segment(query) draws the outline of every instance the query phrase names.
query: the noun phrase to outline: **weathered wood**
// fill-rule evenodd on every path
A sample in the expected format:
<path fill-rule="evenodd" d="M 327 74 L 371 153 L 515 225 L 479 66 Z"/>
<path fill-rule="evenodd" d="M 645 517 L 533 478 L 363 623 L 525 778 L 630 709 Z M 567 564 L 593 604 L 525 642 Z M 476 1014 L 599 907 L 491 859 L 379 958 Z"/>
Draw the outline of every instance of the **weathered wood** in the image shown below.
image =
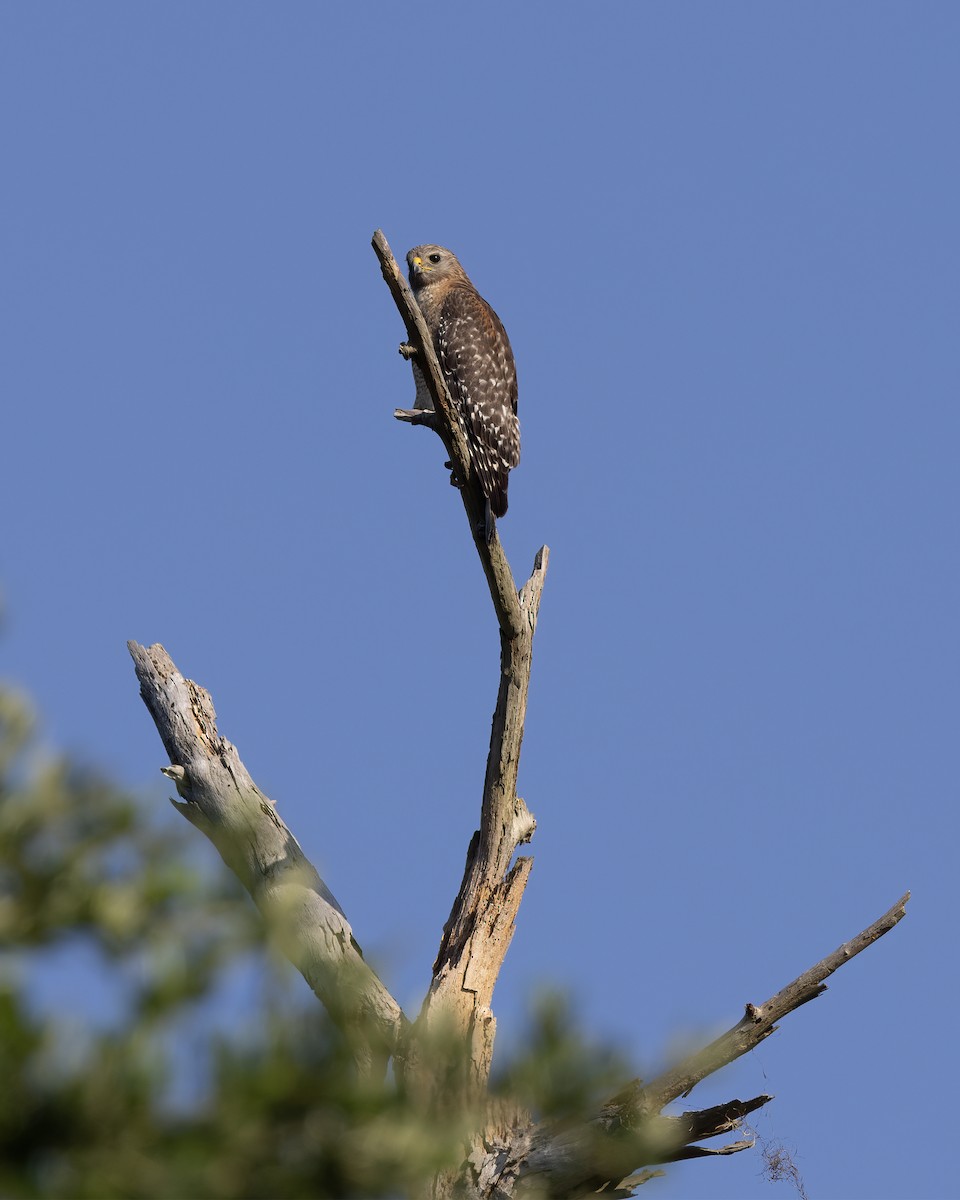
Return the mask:
<path fill-rule="evenodd" d="M 470 848 L 464 879 L 446 926 L 434 969 L 432 983 L 419 1020 L 430 1028 L 439 1014 L 444 1022 L 457 1012 L 459 1024 L 474 1038 L 474 1085 L 483 1086 L 488 1075 L 495 1023 L 490 1008 L 494 987 L 513 933 L 515 918 L 533 861 L 522 857 L 511 867 L 516 848 L 531 839 L 537 823 L 516 791 L 531 667 L 532 645 L 549 553 L 545 546 L 537 555 L 532 576 L 518 597 L 521 614 L 520 632 L 514 637 L 501 636 L 501 679 L 491 735 L 481 809 L 480 829 Z"/>
<path fill-rule="evenodd" d="M 182 815 L 207 836 L 251 896 L 281 948 L 302 974 L 349 1040 L 360 1066 L 372 1072 L 381 1068 L 394 1049 L 406 1022 L 399 1006 L 364 959 L 343 910 L 280 817 L 273 802 L 258 789 L 243 764 L 235 747 L 218 733 L 213 702 L 208 692 L 181 674 L 161 644 L 146 647 L 129 642 L 142 695 L 172 764 L 161 769 L 175 784 L 182 802 L 171 801 Z"/>
<path fill-rule="evenodd" d="M 640 1168 L 687 1158 L 738 1153 L 754 1144 L 746 1138 L 712 1149 L 697 1143 L 737 1131 L 746 1116 L 771 1100 L 765 1095 L 675 1115 L 663 1110 L 708 1075 L 736 1059 L 774 1032 L 777 1020 L 825 991 L 824 979 L 902 920 L 909 893 L 873 924 L 759 1006 L 749 1004 L 741 1021 L 725 1034 L 647 1083 L 634 1079 L 588 1118 L 536 1123 L 506 1100 L 492 1102 L 486 1094 L 495 1034 L 492 998 L 533 862 L 514 855 L 531 837 L 537 824 L 516 791 L 535 631 L 548 561 L 547 547 L 538 552 L 530 578 L 519 593 L 498 536 L 488 544 L 483 534 L 483 504 L 461 430 L 422 316 L 381 232 L 372 241 L 408 333 L 405 357 L 414 356 L 434 406 L 395 412 L 399 419 L 435 429 L 447 449 L 494 605 L 501 636 L 500 681 L 481 802 L 480 826 L 470 843 L 462 883 L 445 926 L 428 994 L 413 1026 L 364 960 L 346 917 L 270 801 L 254 784 L 233 746 L 218 734 L 211 696 L 179 673 L 163 647 L 129 644 L 144 698 L 171 761 L 164 770 L 182 798 L 173 805 L 208 837 L 249 892 L 279 942 L 349 1040 L 363 1069 L 374 1072 L 394 1055 L 396 1080 L 425 1113 L 441 1105 L 471 1117 L 476 1130 L 467 1140 L 459 1167 L 436 1175 L 430 1193 L 438 1200 L 506 1200 L 510 1197 L 623 1197 L 657 1173 Z"/>
<path fill-rule="evenodd" d="M 880 918 L 856 936 L 802 974 L 761 1005 L 746 1004 L 744 1015 L 736 1025 L 707 1046 L 677 1064 L 649 1083 L 635 1081 L 609 1104 L 620 1120 L 625 1110 L 634 1109 L 637 1115 L 659 1111 L 678 1097 L 688 1095 L 695 1085 L 708 1075 L 751 1050 L 775 1031 L 777 1021 L 790 1012 L 822 994 L 827 988 L 824 980 L 847 962 L 890 930 L 905 916 L 905 907 L 910 897 L 909 891 Z"/>
<path fill-rule="evenodd" d="M 548 556 L 543 548 L 530 579 L 518 595 L 498 538 L 488 547 L 480 531 L 481 495 L 470 483 L 468 453 L 423 317 L 380 230 L 372 243 L 409 335 L 400 352 L 419 366 L 417 408 L 395 411 L 397 419 L 434 428 L 447 447 L 462 496 L 501 628 L 501 683 L 493 724 L 481 812 L 481 827 L 470 843 L 462 885 L 446 925 L 429 992 L 406 1046 L 411 1077 L 430 1093 L 420 1060 L 429 1053 L 429 1037 L 439 1029 L 456 1031 L 466 1040 L 468 1052 L 456 1095 L 463 1103 L 480 1102 L 489 1071 L 495 1025 L 490 1004 L 530 868 L 530 859 L 511 860 L 518 846 L 529 838 L 536 825 L 516 791 L 533 637 Z M 773 1031 L 775 1020 L 822 992 L 824 978 L 894 925 L 902 916 L 906 896 L 884 917 L 761 1006 L 749 1006 L 743 1020 L 730 1032 L 646 1085 L 637 1080 L 608 1102 L 592 1120 L 560 1126 L 535 1125 L 518 1112 L 511 1118 L 500 1107 L 468 1148 L 461 1170 L 436 1177 L 433 1196 L 506 1196 L 532 1193 L 573 1198 L 605 1189 L 622 1196 L 647 1177 L 630 1175 L 638 1167 L 685 1158 L 734 1153 L 753 1145 L 745 1139 L 714 1150 L 693 1144 L 739 1127 L 743 1116 L 771 1100 L 767 1095 L 676 1116 L 664 1115 L 662 1109 L 707 1075 L 746 1052 Z M 449 1072 L 444 1100 L 450 1103 Z"/>
<path fill-rule="evenodd" d="M 531 839 L 536 822 L 516 792 L 532 657 L 532 645 L 549 556 L 547 546 L 538 552 L 531 577 L 519 593 L 498 536 L 488 543 L 483 531 L 484 500 L 473 475 L 467 446 L 420 310 L 381 230 L 376 232 L 372 243 L 410 339 L 400 347 L 404 358 L 414 357 L 423 377 L 417 381 L 419 393 L 425 386 L 433 401 L 433 410 L 425 409 L 422 393 L 416 410 L 396 410 L 395 417 L 413 424 L 426 424 L 438 433 L 447 449 L 491 594 L 501 634 L 501 675 L 481 804 L 480 828 L 469 848 L 463 881 L 444 931 L 428 995 L 405 1048 L 407 1082 L 430 1097 L 434 1090 L 424 1064 L 436 1055 L 437 1036 L 460 1036 L 468 1051 L 460 1072 L 445 1072 L 442 1103 L 469 1103 L 483 1094 L 491 1064 L 495 1025 L 491 1007 L 494 987 L 513 934 L 515 920 L 533 861 L 527 857 L 512 861 L 518 847 Z"/>
<path fill-rule="evenodd" d="M 629 1173 L 640 1167 L 709 1155 L 735 1153 L 752 1147 L 752 1140 L 741 1140 L 715 1150 L 692 1144 L 740 1128 L 743 1117 L 773 1099 L 766 1094 L 747 1101 L 734 1100 L 705 1110 L 672 1116 L 661 1112 L 673 1100 L 687 1093 L 700 1079 L 735 1060 L 774 1031 L 775 1022 L 824 991 L 823 980 L 894 927 L 904 916 L 909 892 L 879 919 L 760 1005 L 749 1005 L 739 1025 L 647 1084 L 637 1079 L 606 1103 L 594 1120 L 573 1125 L 519 1127 L 511 1135 L 487 1146 L 490 1159 L 497 1163 L 497 1192 L 486 1191 L 481 1195 L 520 1196 L 542 1193 L 570 1198 L 590 1195 L 598 1191 L 615 1196 L 630 1195 Z"/>

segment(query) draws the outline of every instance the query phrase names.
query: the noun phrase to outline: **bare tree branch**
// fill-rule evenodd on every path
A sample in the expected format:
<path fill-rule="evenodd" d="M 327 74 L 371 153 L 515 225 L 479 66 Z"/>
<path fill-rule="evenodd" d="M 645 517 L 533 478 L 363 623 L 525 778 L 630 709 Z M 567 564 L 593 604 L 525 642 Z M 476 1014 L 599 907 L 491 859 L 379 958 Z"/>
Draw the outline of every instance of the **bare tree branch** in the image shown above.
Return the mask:
<path fill-rule="evenodd" d="M 257 788 L 232 744 L 218 734 L 214 706 L 208 691 L 182 676 L 161 644 L 146 648 L 132 641 L 128 643 L 143 697 L 172 764 L 162 772 L 174 781 L 182 802 L 171 801 L 180 813 L 208 837 L 251 896 L 281 946 L 349 1040 L 359 1064 L 366 1070 L 379 1070 L 393 1050 L 406 1022 L 399 1006 L 364 959 L 345 914 L 280 817 L 273 802 Z"/>
<path fill-rule="evenodd" d="M 776 1029 L 776 1022 L 793 1010 L 821 995 L 827 989 L 824 981 L 835 971 L 894 927 L 905 916 L 905 906 L 910 897 L 909 891 L 874 923 L 809 969 L 760 1006 L 747 1003 L 744 1015 L 738 1023 L 715 1041 L 647 1084 L 637 1081 L 609 1103 L 610 1110 L 633 1109 L 639 1118 L 645 1113 L 658 1112 L 676 1098 L 687 1095 L 703 1078 L 753 1049 Z"/>
<path fill-rule="evenodd" d="M 678 1116 L 668 1116 L 659 1118 L 675 1128 L 676 1134 L 685 1144 L 700 1141 L 732 1132 L 740 1127 L 743 1118 L 771 1101 L 774 1097 L 764 1094 L 747 1101 L 735 1100 L 700 1111 L 684 1112 Z M 689 1146 L 678 1153 L 677 1157 L 689 1157 Z"/>
<path fill-rule="evenodd" d="M 497 1190 L 479 1194 L 499 1196 L 545 1195 L 570 1199 L 600 1193 L 623 1197 L 650 1175 L 632 1175 L 638 1168 L 690 1158 L 737 1153 L 754 1145 L 752 1140 L 740 1140 L 715 1150 L 692 1144 L 739 1129 L 744 1117 L 773 1099 L 765 1094 L 747 1101 L 735 1100 L 700 1111 L 664 1116 L 661 1110 L 712 1071 L 733 1061 L 773 1032 L 774 1022 L 824 991 L 823 980 L 897 924 L 904 915 L 909 893 L 864 931 L 798 977 L 761 1006 L 748 1005 L 744 1019 L 729 1032 L 645 1086 L 637 1079 L 605 1105 L 594 1120 L 578 1123 L 519 1124 L 499 1140 L 487 1139 L 487 1157 L 479 1165 L 477 1179 L 495 1177 Z"/>
<path fill-rule="evenodd" d="M 381 230 L 376 230 L 372 239 L 372 245 L 380 263 L 381 269 L 407 330 L 408 342 L 401 345 L 400 353 L 406 358 L 414 356 L 432 397 L 435 411 L 396 409 L 395 417 L 416 424 L 429 424 L 441 436 L 450 456 L 453 469 L 459 481 L 467 481 L 471 475 L 471 456 L 463 431 L 455 415 L 454 407 L 424 319 L 407 281 L 401 271 Z"/>
<path fill-rule="evenodd" d="M 413 353 L 433 402 L 433 410 L 397 410 L 398 418 L 435 429 L 447 449 L 491 594 L 501 633 L 501 680 L 493 723 L 481 807 L 480 828 L 469 846 L 463 881 L 445 928 L 429 992 L 407 1048 L 407 1071 L 422 1075 L 417 1065 L 424 1052 L 421 1040 L 430 1040 L 432 1053 L 437 1032 L 456 1030 L 468 1043 L 465 1071 L 453 1085 L 463 1102 L 483 1093 L 490 1068 L 495 1028 L 491 1007 L 493 990 L 513 933 L 515 919 L 533 862 L 526 857 L 511 865 L 517 848 L 532 837 L 536 822 L 515 792 L 530 676 L 533 640 L 549 554 L 545 546 L 538 552 L 531 577 L 519 593 L 498 536 L 488 544 L 483 531 L 484 500 L 472 469 L 469 452 L 423 317 L 381 231 L 377 230 L 372 242 L 385 278 L 407 329 L 409 343 L 400 348 L 406 358 Z M 451 1103 L 449 1079 L 444 1094 L 444 1103 Z"/>
<path fill-rule="evenodd" d="M 426 1112 L 440 1106 L 466 1115 L 471 1123 L 460 1167 L 436 1174 L 431 1191 L 436 1200 L 504 1200 L 514 1196 L 585 1197 L 598 1193 L 622 1198 L 659 1173 L 641 1168 L 688 1158 L 738 1153 L 754 1144 L 743 1138 L 713 1149 L 697 1143 L 736 1132 L 746 1116 L 771 1100 L 766 1094 L 677 1115 L 662 1111 L 711 1073 L 751 1050 L 775 1030 L 777 1020 L 824 992 L 826 978 L 902 920 L 909 893 L 877 921 L 759 1006 L 749 1004 L 738 1025 L 648 1083 L 635 1079 L 588 1118 L 536 1123 L 509 1102 L 489 1100 L 487 1089 L 495 1031 L 492 998 L 533 861 L 515 854 L 536 830 L 535 820 L 516 791 L 535 633 L 549 555 L 545 546 L 537 553 L 531 576 L 519 593 L 498 536 L 488 544 L 483 532 L 484 500 L 423 317 L 380 230 L 372 243 L 410 339 L 400 349 L 419 370 L 418 409 L 396 411 L 397 418 L 434 429 L 447 449 L 501 630 L 500 680 L 481 801 L 480 826 L 469 845 L 462 883 L 446 924 L 422 1012 L 412 1026 L 363 958 L 343 911 L 267 798 L 256 788 L 233 746 L 218 734 L 210 695 L 180 674 L 162 647 L 129 643 L 143 695 L 171 761 L 163 772 L 175 782 L 182 801 L 174 806 L 209 838 L 248 891 L 283 948 L 346 1035 L 362 1068 L 377 1071 L 394 1055 L 397 1081 Z"/>
<path fill-rule="evenodd" d="M 516 586 L 505 554 L 496 531 L 489 546 L 484 535 L 485 504 L 472 463 L 466 439 L 454 412 L 454 408 L 422 314 L 382 232 L 378 229 L 373 236 L 372 245 L 380 263 L 382 272 L 406 327 L 409 341 L 401 350 L 407 358 L 411 346 L 435 405 L 435 413 L 397 409 L 395 416 L 412 424 L 426 425 L 439 435 L 447 451 L 454 474 L 461 484 L 460 491 L 476 548 L 484 570 L 502 633 L 511 637 L 519 633 L 522 616 L 520 612 Z"/>
<path fill-rule="evenodd" d="M 519 845 L 530 840 L 535 828 L 535 820 L 516 794 L 516 788 L 530 675 L 533 639 L 548 560 L 548 550 L 544 546 L 537 554 L 532 575 L 519 597 L 521 612 L 524 618 L 521 635 L 513 638 L 501 637 L 501 681 L 493 721 L 482 801 L 479 837 L 471 846 L 472 863 L 446 928 L 434 976 L 438 978 L 456 955 L 455 947 L 463 942 L 474 922 L 472 918 L 478 907 L 472 899 L 478 887 L 492 886 L 505 879 L 514 853 Z"/>

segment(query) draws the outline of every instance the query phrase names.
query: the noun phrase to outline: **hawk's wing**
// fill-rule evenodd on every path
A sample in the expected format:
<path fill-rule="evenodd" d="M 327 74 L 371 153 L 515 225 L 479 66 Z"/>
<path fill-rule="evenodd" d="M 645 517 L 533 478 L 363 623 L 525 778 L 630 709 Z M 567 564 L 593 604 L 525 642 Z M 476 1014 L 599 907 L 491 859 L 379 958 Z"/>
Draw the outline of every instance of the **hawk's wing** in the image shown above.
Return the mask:
<path fill-rule="evenodd" d="M 450 288 L 443 302 L 437 336 L 438 355 L 458 410 L 484 492 L 495 516 L 502 516 L 507 510 L 507 487 L 509 470 L 518 465 L 520 453 L 519 426 L 517 418 L 518 389 L 514 357 L 505 329 L 493 309 L 472 287 L 457 286 Z"/>

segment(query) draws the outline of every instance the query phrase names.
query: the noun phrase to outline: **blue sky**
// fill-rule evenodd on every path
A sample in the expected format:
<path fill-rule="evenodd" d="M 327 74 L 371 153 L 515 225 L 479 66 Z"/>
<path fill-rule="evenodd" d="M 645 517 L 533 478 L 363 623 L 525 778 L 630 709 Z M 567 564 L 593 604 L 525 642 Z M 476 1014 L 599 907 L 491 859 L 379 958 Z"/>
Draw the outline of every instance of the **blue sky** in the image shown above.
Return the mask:
<path fill-rule="evenodd" d="M 538 630 L 520 789 L 538 819 L 534 871 L 495 1000 L 504 1045 L 518 1033 L 527 996 L 545 981 L 571 989 L 587 1025 L 652 1071 L 673 1046 L 724 1028 L 914 889 L 907 921 L 838 976 L 759 1050 L 693 1093 L 698 1106 L 769 1090 L 778 1097 L 756 1120 L 761 1137 L 788 1143 L 815 1200 L 941 1197 L 956 1191 L 945 1120 L 953 1099 L 941 1001 L 955 993 L 958 610 L 957 516 L 958 6 L 946 3 L 634 3 L 592 5 L 10 4 L 0 7 L 2 435 L 0 573 L 6 608 L 0 670 L 35 696 L 49 745 L 71 748 L 163 801 L 161 746 L 140 700 L 124 641 L 163 641 L 182 670 L 212 690 L 224 732 L 297 834 L 407 1009 L 418 1006 L 474 827 L 497 678 L 496 627 L 465 521 L 433 435 L 392 421 L 413 385 L 396 348 L 403 330 L 368 242 L 379 225 L 398 255 L 426 240 L 451 246 L 509 329 L 519 365 L 523 455 L 500 532 L 520 583 L 543 541 L 553 552 Z M 650 1198 L 741 1198 L 792 1194 L 761 1179 L 757 1155 L 675 1167 Z"/>

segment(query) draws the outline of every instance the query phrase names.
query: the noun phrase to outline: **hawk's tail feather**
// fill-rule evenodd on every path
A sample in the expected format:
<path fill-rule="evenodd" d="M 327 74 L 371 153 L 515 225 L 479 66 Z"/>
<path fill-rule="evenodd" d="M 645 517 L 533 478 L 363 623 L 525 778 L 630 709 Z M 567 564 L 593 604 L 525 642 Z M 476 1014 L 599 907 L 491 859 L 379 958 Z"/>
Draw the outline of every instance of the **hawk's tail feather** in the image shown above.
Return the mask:
<path fill-rule="evenodd" d="M 495 517 L 502 517 L 507 513 L 508 506 L 507 487 L 503 485 L 494 488 L 488 502 Z"/>
<path fill-rule="evenodd" d="M 492 538 L 493 518 L 505 516 L 508 506 L 507 491 L 509 479 L 509 468 L 502 461 L 498 461 L 489 454 L 486 447 L 471 446 L 482 492 L 485 498 L 485 524 L 488 544 Z"/>

